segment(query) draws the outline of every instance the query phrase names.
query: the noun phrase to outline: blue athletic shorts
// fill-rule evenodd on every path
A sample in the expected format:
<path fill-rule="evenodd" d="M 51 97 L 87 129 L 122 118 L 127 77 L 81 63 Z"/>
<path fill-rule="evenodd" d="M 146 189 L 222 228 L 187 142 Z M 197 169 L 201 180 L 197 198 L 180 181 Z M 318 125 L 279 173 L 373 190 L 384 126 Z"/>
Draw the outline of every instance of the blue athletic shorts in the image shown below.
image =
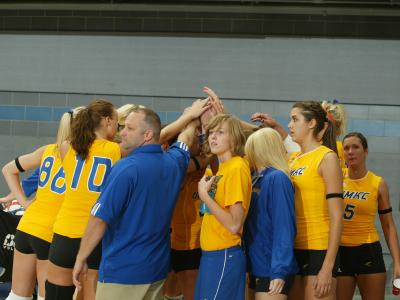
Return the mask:
<path fill-rule="evenodd" d="M 245 296 L 246 270 L 244 253 L 240 246 L 235 246 L 227 249 L 212 251 L 202 251 L 202 254 L 199 271 L 196 283 L 195 294 L 194 300 L 216 299 L 221 300 L 243 300 Z"/>

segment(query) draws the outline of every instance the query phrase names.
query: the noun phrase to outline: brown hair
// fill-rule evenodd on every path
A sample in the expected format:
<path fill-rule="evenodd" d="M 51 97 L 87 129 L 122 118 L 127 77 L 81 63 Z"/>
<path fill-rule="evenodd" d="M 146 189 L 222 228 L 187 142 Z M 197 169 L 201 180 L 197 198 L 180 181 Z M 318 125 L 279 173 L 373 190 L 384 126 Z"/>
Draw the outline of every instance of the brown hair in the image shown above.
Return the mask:
<path fill-rule="evenodd" d="M 314 137 L 318 139 L 320 134 L 323 130 L 322 143 L 323 145 L 333 150 L 337 153 L 336 138 L 336 126 L 327 118 L 327 114 L 320 102 L 314 101 L 304 101 L 302 102 L 298 102 L 293 105 L 293 108 L 299 108 L 301 111 L 301 113 L 308 122 L 313 119 L 317 122 L 313 132 Z"/>
<path fill-rule="evenodd" d="M 96 138 L 95 132 L 101 125 L 102 119 L 108 117 L 112 118 L 114 114 L 115 110 L 114 105 L 110 102 L 105 100 L 100 99 L 91 101 L 88 106 L 78 112 L 78 114 L 74 118 L 72 122 L 71 135 L 71 145 L 83 161 L 88 157 L 90 147 L 93 142 Z"/>
<path fill-rule="evenodd" d="M 246 136 L 242 128 L 240 121 L 235 117 L 231 115 L 227 114 L 219 114 L 211 119 L 207 127 L 206 134 L 206 140 L 208 141 L 209 131 L 212 129 L 221 127 L 224 122 L 228 123 L 228 128 L 230 139 L 230 149 L 233 156 L 244 156 L 244 146 L 246 142 Z M 210 147 L 207 141 L 204 145 L 203 152 L 210 157 L 211 154 Z"/>
<path fill-rule="evenodd" d="M 359 139 L 362 145 L 364 150 L 367 150 L 368 148 L 368 142 L 366 138 L 362 133 L 358 132 L 351 132 L 347 134 L 346 134 L 343 139 L 343 144 L 346 139 L 351 137 L 355 137 Z"/>
<path fill-rule="evenodd" d="M 147 126 L 153 131 L 153 139 L 155 142 L 159 142 L 161 129 L 161 122 L 159 117 L 157 113 L 152 110 L 148 108 L 143 107 L 139 107 L 133 112 L 139 113 L 143 113 L 145 116 L 144 121 Z"/>

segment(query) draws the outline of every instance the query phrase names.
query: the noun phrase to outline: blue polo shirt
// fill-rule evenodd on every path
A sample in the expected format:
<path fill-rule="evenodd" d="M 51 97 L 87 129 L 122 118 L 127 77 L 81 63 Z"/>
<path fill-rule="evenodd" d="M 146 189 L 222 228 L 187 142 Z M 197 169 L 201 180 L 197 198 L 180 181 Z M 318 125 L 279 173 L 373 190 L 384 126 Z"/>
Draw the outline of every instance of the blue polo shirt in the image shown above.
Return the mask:
<path fill-rule="evenodd" d="M 189 149 L 184 143 L 178 142 L 171 146 L 167 152 L 162 151 L 160 144 L 144 145 L 133 151 L 125 158 L 118 161 L 113 167 L 101 194 L 92 210 L 92 215 L 104 220 L 108 225 L 103 238 L 102 255 L 99 271 L 99 281 L 108 283 L 129 284 L 146 284 L 155 282 L 165 278 L 170 268 L 170 240 L 169 231 L 172 215 L 183 178 L 186 172 L 190 157 Z"/>

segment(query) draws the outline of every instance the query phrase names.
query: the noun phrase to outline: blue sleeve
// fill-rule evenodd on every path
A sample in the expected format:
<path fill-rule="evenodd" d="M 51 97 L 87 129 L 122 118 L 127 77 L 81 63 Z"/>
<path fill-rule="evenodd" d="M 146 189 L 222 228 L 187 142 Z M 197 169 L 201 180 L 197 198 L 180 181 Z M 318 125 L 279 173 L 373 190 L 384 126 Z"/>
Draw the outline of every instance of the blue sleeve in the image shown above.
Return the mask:
<path fill-rule="evenodd" d="M 281 171 L 275 173 L 271 181 L 268 186 L 269 209 L 272 220 L 272 233 L 273 235 L 272 242 L 271 279 L 283 279 L 289 275 L 297 272 L 297 267 L 294 256 L 294 241 L 296 234 L 295 212 L 294 201 L 294 188 L 289 178 Z"/>
<path fill-rule="evenodd" d="M 185 174 L 188 167 L 188 166 L 190 158 L 190 152 L 188 146 L 184 143 L 179 141 L 175 143 L 168 149 L 167 153 L 172 156 L 177 161 L 179 170 Z"/>
<path fill-rule="evenodd" d="M 23 189 L 26 196 L 26 197 L 30 197 L 31 195 L 37 191 L 39 179 L 40 167 L 38 167 L 30 176 L 22 180 L 22 181 L 21 185 Z"/>
<path fill-rule="evenodd" d="M 91 215 L 100 218 L 108 224 L 111 224 L 124 212 L 134 188 L 131 174 L 133 170 L 128 170 L 122 166 L 121 159 L 112 169 L 110 174 L 98 199 L 91 211 Z"/>

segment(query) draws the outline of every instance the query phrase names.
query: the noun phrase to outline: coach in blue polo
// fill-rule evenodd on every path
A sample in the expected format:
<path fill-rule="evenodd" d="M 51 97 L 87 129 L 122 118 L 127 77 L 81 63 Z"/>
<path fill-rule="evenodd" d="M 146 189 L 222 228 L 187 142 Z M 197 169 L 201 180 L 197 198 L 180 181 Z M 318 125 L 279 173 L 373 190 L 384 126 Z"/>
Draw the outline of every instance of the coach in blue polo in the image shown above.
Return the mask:
<path fill-rule="evenodd" d="M 159 143 L 160 130 L 161 126 L 159 116 L 150 109 L 141 108 L 128 115 L 125 126 L 121 133 L 121 147 L 130 154 L 116 163 L 109 176 L 102 192 L 97 202 L 92 209 L 92 214 L 82 241 L 73 272 L 75 285 L 80 286 L 78 279 L 80 274 L 85 271 L 86 259 L 103 236 L 103 250 L 99 273 L 99 280 L 95 299 L 162 299 L 162 287 L 170 265 L 169 257 L 170 247 L 169 229 L 172 215 L 178 193 L 187 168 L 190 156 L 187 145 L 192 141 L 196 125 L 190 123 L 183 132 L 179 135 L 177 143 L 173 144 L 167 152 L 163 152 Z"/>

